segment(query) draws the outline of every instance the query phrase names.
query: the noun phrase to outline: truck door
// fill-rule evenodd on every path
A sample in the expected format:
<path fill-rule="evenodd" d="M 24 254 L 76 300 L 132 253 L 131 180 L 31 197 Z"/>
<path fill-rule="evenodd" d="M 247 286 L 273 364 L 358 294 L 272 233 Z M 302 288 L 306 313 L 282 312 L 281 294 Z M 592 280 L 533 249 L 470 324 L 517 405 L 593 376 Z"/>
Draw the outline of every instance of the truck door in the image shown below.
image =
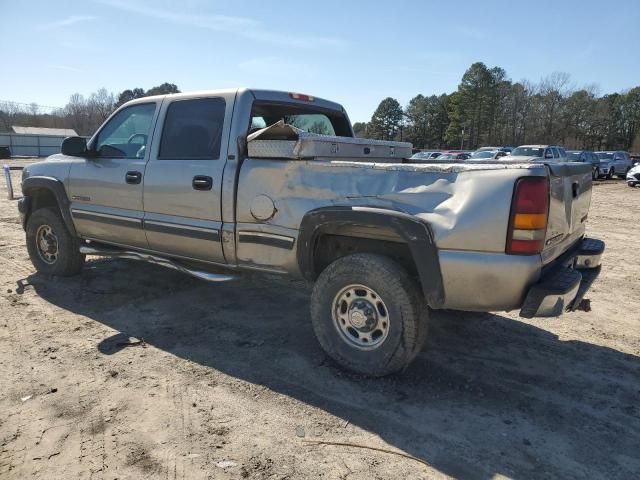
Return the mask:
<path fill-rule="evenodd" d="M 76 230 L 82 237 L 127 246 L 147 248 L 147 241 L 142 227 L 143 209 L 143 186 L 145 166 L 149 157 L 149 148 L 159 102 L 147 101 L 128 106 L 117 112 L 108 120 L 94 137 L 89 147 L 92 154 L 86 158 L 79 158 L 72 164 L 69 175 L 69 189 L 72 215 Z"/>
<path fill-rule="evenodd" d="M 185 258 L 218 263 L 224 262 L 221 238 L 222 217 L 221 212 L 221 198 L 222 176 L 227 155 L 229 125 L 233 109 L 234 94 L 203 97 L 186 95 L 164 100 L 159 117 L 157 139 L 153 145 L 150 159 L 146 170 L 143 195 L 145 215 L 144 226 L 150 250 Z"/>

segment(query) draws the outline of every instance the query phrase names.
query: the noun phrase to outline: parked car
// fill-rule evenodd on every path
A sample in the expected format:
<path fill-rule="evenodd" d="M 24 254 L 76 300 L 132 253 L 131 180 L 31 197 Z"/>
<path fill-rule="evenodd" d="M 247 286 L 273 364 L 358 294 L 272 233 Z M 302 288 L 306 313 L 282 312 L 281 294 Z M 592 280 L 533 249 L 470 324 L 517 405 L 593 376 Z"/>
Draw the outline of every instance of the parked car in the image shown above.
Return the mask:
<path fill-rule="evenodd" d="M 630 187 L 634 187 L 640 184 L 640 162 L 638 162 L 626 173 L 626 179 L 627 183 Z"/>
<path fill-rule="evenodd" d="M 609 166 L 608 179 L 615 175 L 621 178 L 625 178 L 626 174 L 632 167 L 632 162 L 629 153 L 624 151 L 607 151 L 603 152 L 597 152 L 598 157 L 602 160 L 606 160 Z"/>
<path fill-rule="evenodd" d="M 498 159 L 509 155 L 506 152 L 498 150 L 478 150 L 472 154 L 471 153 L 470 160 L 491 159 Z"/>
<path fill-rule="evenodd" d="M 605 152 L 596 152 L 596 156 L 598 156 L 599 160 L 599 178 L 604 178 L 609 179 L 613 178 L 613 175 L 615 170 L 613 160 L 611 155 L 611 158 L 607 158 Z"/>
<path fill-rule="evenodd" d="M 445 152 L 437 158 L 439 161 L 446 160 L 454 160 L 463 161 L 469 159 L 471 155 L 469 153 L 463 152 Z"/>
<path fill-rule="evenodd" d="M 594 153 L 596 152 L 581 150 L 567 150 L 567 160 L 573 162 L 590 163 L 592 166 L 592 179 L 596 179 L 600 177 L 600 161 L 599 157 Z"/>
<path fill-rule="evenodd" d="M 443 152 L 437 151 L 422 151 L 415 154 L 410 157 L 410 160 L 426 160 L 438 158 L 442 153 Z"/>
<path fill-rule="evenodd" d="M 584 237 L 592 191 L 588 165 L 576 164 L 488 162 L 481 167 L 459 163 L 453 171 L 440 163 L 418 165 L 401 162 L 411 151 L 411 144 L 355 138 L 346 110 L 337 103 L 302 94 L 252 89 L 231 89 L 138 98 L 120 106 L 88 141 L 82 137 L 66 138 L 59 154 L 24 167 L 19 210 L 30 260 L 44 280 L 81 273 L 85 254 L 152 262 L 212 282 L 236 280 L 238 271 L 259 271 L 292 275 L 313 282 L 309 317 L 320 346 L 343 367 L 363 374 L 381 376 L 404 369 L 424 346 L 431 309 L 494 311 L 519 309 L 523 318 L 556 316 L 585 307 L 583 296 L 599 273 L 604 242 Z M 264 308 L 286 310 L 287 296 L 285 292 Z M 304 127 L 319 122 L 331 136 L 306 133 Z M 113 279 L 129 288 L 145 288 L 123 277 Z"/>
<path fill-rule="evenodd" d="M 522 160 L 541 159 L 546 162 L 565 162 L 567 161 L 565 149 L 557 145 L 524 145 L 516 148 L 511 152 L 510 160 Z"/>

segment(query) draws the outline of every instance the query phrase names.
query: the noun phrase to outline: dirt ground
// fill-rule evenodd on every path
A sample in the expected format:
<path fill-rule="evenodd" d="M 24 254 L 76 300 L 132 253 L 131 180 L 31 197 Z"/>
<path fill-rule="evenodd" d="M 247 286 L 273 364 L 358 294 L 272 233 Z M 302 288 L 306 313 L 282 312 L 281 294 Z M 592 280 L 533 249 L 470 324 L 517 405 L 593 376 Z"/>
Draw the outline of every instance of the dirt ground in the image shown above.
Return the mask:
<path fill-rule="evenodd" d="M 640 474 L 640 246 L 640 188 L 630 189 L 620 180 L 595 184 L 588 233 L 608 242 L 603 272 L 589 294 L 594 311 L 570 314 L 557 319 L 519 320 L 517 313 L 477 314 L 444 311 L 433 315 L 428 345 L 406 373 L 382 379 L 369 379 L 346 373 L 325 357 L 314 338 L 308 316 L 308 286 L 290 279 L 266 275 L 247 276 L 238 281 L 214 286 L 157 266 L 125 261 L 90 260 L 78 278 L 46 278 L 35 274 L 26 252 L 15 201 L 10 202 L 0 185 L 0 479 L 156 479 L 276 479 L 553 478 L 638 478 Z M 381 448 L 412 455 L 427 465 L 398 455 L 356 447 L 312 444 L 313 439 Z"/>

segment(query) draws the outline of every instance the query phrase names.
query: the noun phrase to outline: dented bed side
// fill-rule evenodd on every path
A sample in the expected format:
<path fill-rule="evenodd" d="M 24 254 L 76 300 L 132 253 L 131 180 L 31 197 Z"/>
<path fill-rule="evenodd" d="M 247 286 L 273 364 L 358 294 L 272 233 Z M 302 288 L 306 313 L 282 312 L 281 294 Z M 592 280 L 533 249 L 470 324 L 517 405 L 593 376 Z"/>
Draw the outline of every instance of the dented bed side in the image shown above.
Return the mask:
<path fill-rule="evenodd" d="M 517 308 L 521 303 L 526 287 L 537 280 L 541 267 L 541 256 L 506 256 L 504 252 L 513 190 L 516 179 L 525 176 L 545 176 L 548 172 L 543 164 L 381 164 L 345 161 L 253 159 L 245 159 L 239 173 L 236 216 L 239 240 L 243 231 L 257 231 L 275 238 L 287 237 L 297 241 L 301 222 L 307 212 L 323 207 L 337 206 L 368 207 L 405 213 L 421 220 L 430 227 L 438 251 L 445 300 L 441 307 L 481 311 Z M 237 245 L 237 264 L 268 268 L 278 271 L 299 273 L 294 248 L 288 249 L 264 243 L 247 243 L 239 241 Z M 273 205 L 273 214 L 262 220 L 255 218 L 264 201 Z M 365 237 L 369 234 L 365 228 L 352 227 L 346 234 Z"/>

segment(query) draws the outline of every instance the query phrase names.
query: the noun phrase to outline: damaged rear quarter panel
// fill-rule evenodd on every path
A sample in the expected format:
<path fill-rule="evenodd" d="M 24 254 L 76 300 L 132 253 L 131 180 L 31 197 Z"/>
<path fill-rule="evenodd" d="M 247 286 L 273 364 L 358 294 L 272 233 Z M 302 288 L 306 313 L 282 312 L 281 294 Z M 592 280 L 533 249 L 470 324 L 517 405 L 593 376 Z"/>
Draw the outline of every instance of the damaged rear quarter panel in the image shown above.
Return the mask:
<path fill-rule="evenodd" d="M 528 164 L 423 164 L 378 164 L 359 162 L 248 159 L 243 162 L 240 174 L 237 203 L 237 222 L 242 223 L 258 223 L 250 213 L 249 206 L 256 195 L 262 194 L 271 198 L 278 212 L 265 223 L 280 227 L 297 230 L 303 217 L 308 211 L 325 206 L 366 206 L 396 210 L 416 216 L 430 225 L 438 248 L 443 249 L 489 252 L 504 252 L 513 187 L 517 178 L 529 175 L 545 175 L 544 166 Z"/>

